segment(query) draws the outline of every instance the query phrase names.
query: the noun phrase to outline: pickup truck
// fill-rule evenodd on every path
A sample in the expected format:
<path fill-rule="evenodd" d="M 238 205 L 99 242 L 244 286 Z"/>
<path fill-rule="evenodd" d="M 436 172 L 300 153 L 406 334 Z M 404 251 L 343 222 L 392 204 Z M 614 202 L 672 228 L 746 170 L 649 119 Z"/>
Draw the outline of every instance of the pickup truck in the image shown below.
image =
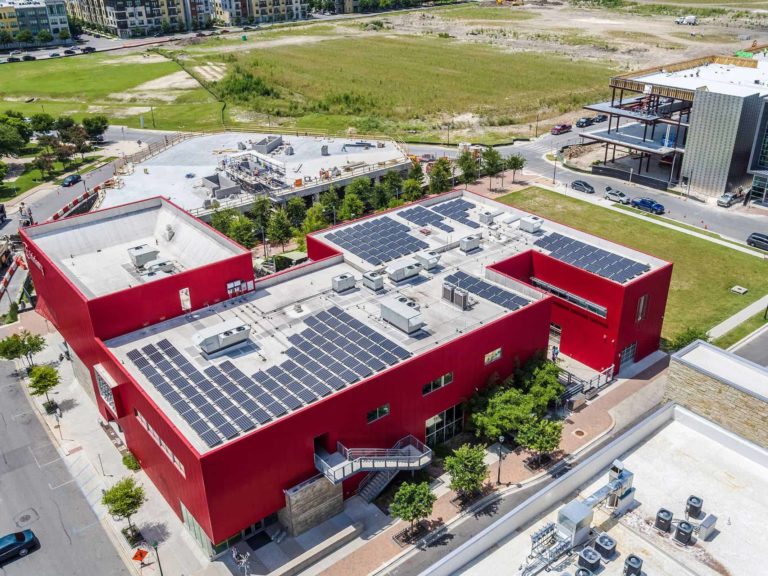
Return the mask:
<path fill-rule="evenodd" d="M 572 130 L 572 124 L 558 124 L 551 129 L 551 135 L 557 135 L 566 133 Z"/>

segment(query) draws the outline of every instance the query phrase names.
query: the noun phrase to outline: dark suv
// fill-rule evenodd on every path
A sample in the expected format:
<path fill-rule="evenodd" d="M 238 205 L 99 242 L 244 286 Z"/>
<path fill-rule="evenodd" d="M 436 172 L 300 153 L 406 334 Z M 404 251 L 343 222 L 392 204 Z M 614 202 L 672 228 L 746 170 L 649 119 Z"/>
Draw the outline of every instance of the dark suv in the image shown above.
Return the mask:
<path fill-rule="evenodd" d="M 579 119 L 578 119 L 576 123 L 576 127 L 581 128 L 587 127 L 593 124 L 593 118 L 587 117 L 583 117 Z"/>
<path fill-rule="evenodd" d="M 665 210 L 663 205 L 649 198 L 636 198 L 631 200 L 631 206 L 639 210 L 640 210 L 655 214 L 663 214 Z"/>
<path fill-rule="evenodd" d="M 595 191 L 593 187 L 588 183 L 582 180 L 577 180 L 571 183 L 571 187 L 574 191 L 578 191 L 583 192 L 589 194 L 593 194 Z"/>
<path fill-rule="evenodd" d="M 751 233 L 747 239 L 747 243 L 749 246 L 756 247 L 768 251 L 768 234 L 759 233 L 755 232 L 756 233 Z"/>

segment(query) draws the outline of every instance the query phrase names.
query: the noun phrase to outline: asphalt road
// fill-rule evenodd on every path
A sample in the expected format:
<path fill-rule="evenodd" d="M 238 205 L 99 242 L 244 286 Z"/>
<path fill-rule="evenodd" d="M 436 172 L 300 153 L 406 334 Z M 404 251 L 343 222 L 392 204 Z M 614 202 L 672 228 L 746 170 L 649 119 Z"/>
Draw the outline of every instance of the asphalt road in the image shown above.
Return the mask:
<path fill-rule="evenodd" d="M 708 230 L 739 241 L 744 242 L 751 232 L 759 232 L 768 233 L 768 219 L 763 212 L 747 211 L 740 205 L 735 205 L 730 208 L 722 208 L 692 200 L 687 200 L 678 196 L 612 178 L 574 172 L 564 168 L 559 163 L 555 171 L 552 163 L 543 158 L 545 154 L 556 150 L 565 145 L 579 143 L 581 139 L 577 136 L 581 130 L 577 129 L 572 133 L 555 136 L 547 134 L 531 142 L 519 142 L 513 145 L 498 147 L 497 150 L 504 156 L 514 153 L 521 153 L 527 161 L 525 170 L 548 178 L 556 177 L 557 182 L 569 184 L 576 180 L 585 180 L 594 187 L 599 196 L 607 185 L 620 190 L 632 197 L 642 196 L 651 198 L 665 206 L 666 212 L 665 216 L 683 223 L 700 227 L 706 226 Z M 458 153 L 457 148 L 435 145 L 407 145 L 409 152 L 418 155 L 430 153 L 440 156 L 456 157 Z M 582 193 L 572 192 L 576 196 L 582 196 Z M 612 204 L 606 200 L 606 205 Z"/>
<path fill-rule="evenodd" d="M 119 576 L 131 576 L 121 559 L 30 406 L 13 371 L 13 364 L 3 361 L 0 365 L 0 534 L 31 528 L 40 540 L 40 547 L 24 558 L 18 558 L 0 566 L 0 576 L 81 576 L 85 574 Z"/>
<path fill-rule="evenodd" d="M 763 366 L 768 367 L 768 330 L 764 330 L 759 336 L 755 337 L 746 343 L 733 350 L 735 354 Z"/>

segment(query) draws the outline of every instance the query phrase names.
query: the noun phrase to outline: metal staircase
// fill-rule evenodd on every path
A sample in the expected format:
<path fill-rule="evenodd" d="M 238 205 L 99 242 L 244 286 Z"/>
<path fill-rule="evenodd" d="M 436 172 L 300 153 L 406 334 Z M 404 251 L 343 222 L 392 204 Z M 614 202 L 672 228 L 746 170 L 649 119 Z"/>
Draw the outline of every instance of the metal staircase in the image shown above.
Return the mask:
<path fill-rule="evenodd" d="M 315 452 L 314 459 L 316 468 L 332 482 L 337 484 L 350 477 L 361 472 L 392 472 L 392 478 L 398 471 L 409 470 L 417 470 L 426 466 L 432 459 L 432 450 L 414 437 L 409 435 L 401 439 L 390 449 L 366 448 L 348 448 L 337 442 L 337 452 L 330 454 L 323 452 Z M 390 481 L 389 477 L 384 486 Z"/>
<path fill-rule="evenodd" d="M 399 470 L 389 470 L 378 472 L 371 472 L 365 477 L 358 487 L 358 495 L 367 502 L 371 502 L 383 491 L 399 472 Z"/>

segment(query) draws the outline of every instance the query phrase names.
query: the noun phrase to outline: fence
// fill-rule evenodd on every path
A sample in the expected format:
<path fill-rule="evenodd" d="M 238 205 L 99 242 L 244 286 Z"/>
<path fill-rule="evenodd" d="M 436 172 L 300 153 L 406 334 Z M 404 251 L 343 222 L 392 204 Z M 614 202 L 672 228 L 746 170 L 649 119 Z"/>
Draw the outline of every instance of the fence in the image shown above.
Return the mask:
<path fill-rule="evenodd" d="M 592 391 L 596 392 L 609 385 L 614 379 L 614 368 L 611 366 L 588 379 L 584 379 L 566 370 L 561 368 L 558 377 L 560 381 L 565 387 L 565 391 L 562 397 L 562 401 L 564 402 L 576 395 L 582 393 L 586 394 Z"/>

